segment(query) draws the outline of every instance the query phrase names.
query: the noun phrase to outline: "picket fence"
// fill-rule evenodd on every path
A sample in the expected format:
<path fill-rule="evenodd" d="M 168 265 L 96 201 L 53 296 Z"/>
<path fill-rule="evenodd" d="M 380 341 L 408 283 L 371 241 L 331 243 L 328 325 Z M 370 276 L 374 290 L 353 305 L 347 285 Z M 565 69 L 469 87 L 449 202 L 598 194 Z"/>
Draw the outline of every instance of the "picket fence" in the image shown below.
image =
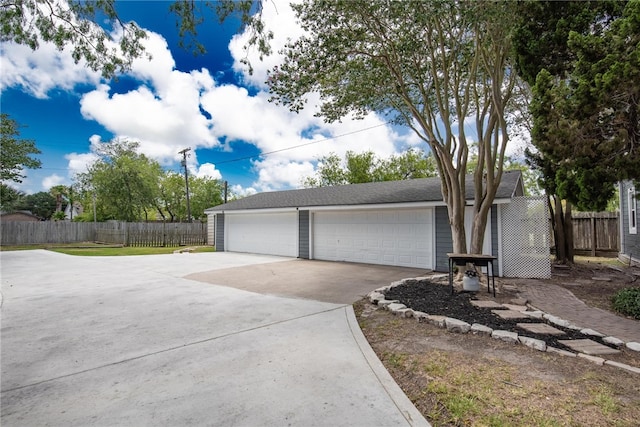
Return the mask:
<path fill-rule="evenodd" d="M 98 242 L 110 244 L 121 244 L 127 246 L 150 247 L 196 245 L 207 245 L 207 230 L 206 223 L 131 223 L 115 221 L 110 221 L 102 223 L 79 223 L 63 221 L 55 222 L 51 221 L 41 222 L 24 222 L 2 221 L 0 225 L 0 245 L 58 244 L 89 242 Z"/>

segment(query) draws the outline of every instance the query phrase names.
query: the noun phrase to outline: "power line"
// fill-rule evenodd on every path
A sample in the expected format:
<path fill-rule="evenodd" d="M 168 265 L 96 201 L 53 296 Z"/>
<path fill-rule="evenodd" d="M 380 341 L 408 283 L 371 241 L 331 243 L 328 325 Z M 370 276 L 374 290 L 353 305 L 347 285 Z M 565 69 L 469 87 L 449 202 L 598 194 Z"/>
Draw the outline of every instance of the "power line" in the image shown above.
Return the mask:
<path fill-rule="evenodd" d="M 295 149 L 341 138 L 347 136 L 363 132 L 380 127 L 385 126 L 392 122 L 387 122 L 365 128 L 364 128 L 338 135 L 318 140 L 285 148 L 262 153 L 222 161 L 214 163 L 216 166 L 222 164 L 230 163 L 258 158 L 286 151 Z M 40 170 L 60 170 L 65 171 L 69 168 L 50 168 L 44 167 Z M 184 154 L 181 150 L 178 154 Z"/>
<path fill-rule="evenodd" d="M 323 139 L 281 149 L 271 151 L 250 156 L 242 157 L 218 162 L 214 162 L 216 166 L 222 164 L 257 158 L 266 156 L 277 153 L 294 149 L 315 144 L 328 141 L 337 139 L 343 137 L 366 131 L 376 128 L 380 127 L 385 126 L 391 122 L 386 122 L 381 124 L 365 128 Z"/>

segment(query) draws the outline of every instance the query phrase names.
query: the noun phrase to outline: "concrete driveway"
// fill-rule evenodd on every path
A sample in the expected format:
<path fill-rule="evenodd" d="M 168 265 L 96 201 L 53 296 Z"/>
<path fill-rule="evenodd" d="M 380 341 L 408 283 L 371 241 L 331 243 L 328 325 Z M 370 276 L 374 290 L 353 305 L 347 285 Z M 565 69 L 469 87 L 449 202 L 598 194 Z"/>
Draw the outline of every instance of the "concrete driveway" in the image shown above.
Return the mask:
<path fill-rule="evenodd" d="M 140 257 L 73 257 L 45 251 L 0 252 L 2 290 L 1 367 L 1 424 L 8 426 L 58 425 L 73 426 L 213 425 L 228 426 L 355 426 L 428 425 L 381 365 L 362 336 L 349 305 L 276 296 L 272 293 L 309 297 L 270 289 L 267 295 L 215 284 L 212 269 L 226 274 L 265 268 L 292 272 L 288 265 L 299 261 L 284 258 L 226 253 L 187 254 Z M 352 273 L 357 284 L 358 265 L 354 265 Z M 281 279 L 293 283 L 294 277 L 284 275 Z M 333 264 L 327 264 L 327 277 Z"/>

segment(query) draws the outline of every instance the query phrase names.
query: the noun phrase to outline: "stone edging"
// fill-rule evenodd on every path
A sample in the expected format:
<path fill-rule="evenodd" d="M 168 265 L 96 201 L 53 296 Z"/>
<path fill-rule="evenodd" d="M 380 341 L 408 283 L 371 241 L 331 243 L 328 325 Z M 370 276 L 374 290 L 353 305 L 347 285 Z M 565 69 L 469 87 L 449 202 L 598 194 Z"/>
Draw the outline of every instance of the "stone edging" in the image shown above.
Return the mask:
<path fill-rule="evenodd" d="M 640 368 L 580 352 L 576 353 L 546 345 L 544 341 L 533 338 L 521 336 L 514 332 L 501 330 L 496 330 L 477 323 L 470 324 L 461 320 L 440 315 L 432 315 L 419 311 L 412 310 L 397 300 L 386 300 L 384 292 L 390 289 L 403 284 L 407 281 L 426 280 L 433 278 L 427 277 L 419 277 L 400 280 L 370 292 L 367 297 L 370 302 L 389 311 L 395 315 L 408 318 L 414 318 L 419 322 L 426 322 L 441 328 L 446 328 L 449 332 L 481 334 L 513 344 L 519 343 L 539 351 L 544 351 L 570 357 L 580 357 L 599 365 L 609 365 L 635 373 L 640 375 Z M 584 335 L 597 336 L 610 345 L 620 348 L 624 345 L 630 350 L 640 352 L 640 342 L 625 342 L 615 337 L 604 335 L 592 329 L 579 327 L 566 320 L 543 312 L 528 304 L 526 305 L 534 311 L 530 312 L 536 317 L 542 318 L 555 325 L 580 331 Z"/>

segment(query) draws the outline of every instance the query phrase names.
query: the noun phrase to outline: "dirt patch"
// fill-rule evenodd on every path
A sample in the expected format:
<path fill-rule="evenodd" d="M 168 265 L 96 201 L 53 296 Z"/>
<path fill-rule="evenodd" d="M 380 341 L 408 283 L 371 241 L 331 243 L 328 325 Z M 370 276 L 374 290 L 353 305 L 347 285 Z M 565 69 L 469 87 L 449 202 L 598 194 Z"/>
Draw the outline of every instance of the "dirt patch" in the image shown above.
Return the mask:
<path fill-rule="evenodd" d="M 396 316 L 362 300 L 355 307 L 362 330 L 378 356 L 405 393 L 428 420 L 435 426 L 500 425 L 518 426 L 543 425 L 576 425 L 595 426 L 608 425 L 635 426 L 640 416 L 640 376 L 612 367 L 595 365 L 585 360 L 535 351 L 523 346 L 509 344 L 487 337 L 468 334 L 454 334 L 431 325 Z"/>
<path fill-rule="evenodd" d="M 425 417 L 435 426 L 502 425 L 506 426 L 555 425 L 599 426 L 603 425 L 636 426 L 640 415 L 640 375 L 610 366 L 599 366 L 583 359 L 536 351 L 520 345 L 509 344 L 486 336 L 450 333 L 433 325 L 395 316 L 363 300 L 354 305 L 361 328 L 380 359 L 403 390 Z M 611 311 L 610 299 L 619 289 L 640 285 L 636 269 L 626 268 L 610 260 L 581 262 L 567 269 L 554 269 L 554 276 L 549 282 L 565 287 L 589 305 Z M 499 291 L 495 299 L 487 297 L 484 291 L 474 297 L 507 303 L 518 297 L 518 280 L 500 280 L 495 281 Z M 461 312 L 467 310 L 471 294 L 460 294 L 453 299 L 446 293 L 450 300 L 448 316 L 464 319 Z M 605 358 L 640 367 L 640 354 L 623 348 L 622 353 Z M 444 278 L 437 286 L 436 291 L 449 291 Z M 478 317 L 477 322 L 495 328 L 488 320 Z M 414 299 L 420 295 L 405 295 Z M 499 329 L 508 328 L 504 323 Z"/>

